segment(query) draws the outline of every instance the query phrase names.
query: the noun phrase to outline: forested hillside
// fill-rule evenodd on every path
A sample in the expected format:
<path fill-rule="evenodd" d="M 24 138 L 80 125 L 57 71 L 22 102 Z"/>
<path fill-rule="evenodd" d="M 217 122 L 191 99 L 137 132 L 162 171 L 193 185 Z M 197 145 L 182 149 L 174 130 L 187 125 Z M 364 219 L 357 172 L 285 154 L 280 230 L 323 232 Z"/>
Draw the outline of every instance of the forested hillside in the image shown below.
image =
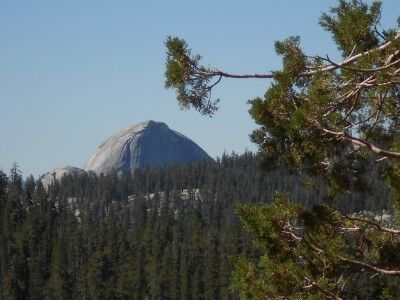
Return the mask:
<path fill-rule="evenodd" d="M 0 298 L 63 299 L 81 298 L 98 299 L 224 299 L 237 298 L 230 288 L 234 256 L 243 255 L 250 258 L 258 256 L 234 211 L 235 204 L 239 202 L 269 202 L 277 191 L 284 191 L 296 202 L 309 206 L 323 199 L 325 190 L 321 180 L 317 178 L 307 178 L 299 174 L 290 174 L 282 169 L 264 173 L 260 167 L 262 162 L 259 156 L 249 153 L 241 155 L 224 155 L 215 162 L 207 161 L 188 165 L 135 171 L 133 175 L 84 175 L 77 177 L 66 177 L 45 189 L 39 180 L 29 176 L 25 181 L 16 167 L 7 175 L 0 172 Z M 366 210 L 380 211 L 388 206 L 385 186 L 371 192 L 366 195 L 352 193 L 347 197 L 335 200 L 340 209 L 347 212 Z M 376 204 L 376 195 L 380 195 L 382 202 Z"/>

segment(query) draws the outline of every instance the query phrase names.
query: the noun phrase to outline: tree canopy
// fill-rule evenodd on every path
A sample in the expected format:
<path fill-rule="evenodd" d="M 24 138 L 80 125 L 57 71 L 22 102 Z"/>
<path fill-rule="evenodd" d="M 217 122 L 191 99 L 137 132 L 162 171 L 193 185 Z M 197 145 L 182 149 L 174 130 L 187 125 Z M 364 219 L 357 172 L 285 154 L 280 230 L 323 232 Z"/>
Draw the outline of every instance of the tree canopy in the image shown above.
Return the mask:
<path fill-rule="evenodd" d="M 282 68 L 266 74 L 232 74 L 202 64 L 201 56 L 193 53 L 186 41 L 178 37 L 168 37 L 166 41 L 167 57 L 166 61 L 165 86 L 176 90 L 178 103 L 183 108 L 193 108 L 206 115 L 212 115 L 216 112 L 219 99 L 212 99 L 212 92 L 225 78 L 258 78 L 272 80 L 264 96 L 249 101 L 251 116 L 259 127 L 250 135 L 269 164 L 265 166 L 286 166 L 291 170 L 315 178 L 323 178 L 328 185 L 325 204 L 309 210 L 293 205 L 282 196 L 278 196 L 274 204 L 259 207 L 239 206 L 238 211 L 245 224 L 254 235 L 257 247 L 263 254 L 256 262 L 244 257 L 237 265 L 235 286 L 244 298 L 310 297 L 339 299 L 343 297 L 360 297 L 359 290 L 368 287 L 372 290 L 370 295 L 391 298 L 399 297 L 399 289 L 389 277 L 398 277 L 400 273 L 400 237 L 398 229 L 383 227 L 374 217 L 358 218 L 344 214 L 330 203 L 338 194 L 366 191 L 378 182 L 365 179 L 367 174 L 376 173 L 390 185 L 393 214 L 400 215 L 400 28 L 379 29 L 382 3 L 376 0 L 370 4 L 355 0 L 341 0 L 328 12 L 322 14 L 318 24 L 332 36 L 342 60 L 336 62 L 327 55 L 307 55 L 301 48 L 300 37 L 294 36 L 275 42 L 275 51 L 282 59 Z M 354 278 L 358 278 L 358 286 L 354 286 Z"/>

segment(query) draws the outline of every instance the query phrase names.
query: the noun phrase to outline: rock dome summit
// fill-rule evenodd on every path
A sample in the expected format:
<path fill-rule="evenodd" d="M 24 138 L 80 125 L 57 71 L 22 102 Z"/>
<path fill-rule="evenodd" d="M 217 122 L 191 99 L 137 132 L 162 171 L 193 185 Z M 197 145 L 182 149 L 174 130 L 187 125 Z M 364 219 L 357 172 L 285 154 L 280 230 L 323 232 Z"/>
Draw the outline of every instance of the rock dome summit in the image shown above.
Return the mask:
<path fill-rule="evenodd" d="M 204 150 L 189 138 L 171 129 L 164 123 L 150 120 L 121 130 L 110 137 L 99 146 L 99 148 L 88 161 L 84 168 L 85 171 L 94 171 L 96 174 L 107 173 L 114 170 L 118 172 L 130 172 L 135 169 L 139 168 L 154 167 L 169 165 L 174 163 L 181 164 L 198 161 L 211 158 Z"/>
<path fill-rule="evenodd" d="M 39 178 L 44 186 L 47 187 L 53 183 L 55 179 L 56 180 L 58 181 L 62 179 L 63 176 L 68 176 L 70 175 L 74 177 L 75 176 L 79 176 L 85 173 L 83 169 L 71 166 L 63 166 L 46 173 L 39 177 Z"/>

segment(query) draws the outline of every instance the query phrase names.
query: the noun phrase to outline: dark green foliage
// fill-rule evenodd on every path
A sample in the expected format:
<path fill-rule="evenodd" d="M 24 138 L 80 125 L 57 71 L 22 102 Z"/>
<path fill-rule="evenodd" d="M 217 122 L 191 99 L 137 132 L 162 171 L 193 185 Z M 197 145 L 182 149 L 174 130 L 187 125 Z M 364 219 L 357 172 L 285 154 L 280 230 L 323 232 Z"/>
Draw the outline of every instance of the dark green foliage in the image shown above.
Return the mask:
<path fill-rule="evenodd" d="M 168 51 L 167 62 L 182 57 L 191 68 L 174 68 L 173 74 L 183 72 L 194 80 L 202 80 L 210 98 L 212 89 L 223 78 L 264 78 L 273 80 L 264 96 L 249 101 L 251 115 L 258 127 L 251 135 L 252 141 L 257 144 L 266 161 L 265 165 L 270 169 L 284 166 L 288 171 L 309 177 L 310 186 L 314 187 L 313 179 L 321 180 L 326 184 L 324 205 L 311 208 L 297 208 L 281 197 L 272 204 L 258 207 L 245 206 L 239 207 L 238 212 L 248 229 L 252 232 L 260 256 L 254 259 L 243 256 L 237 261 L 234 282 L 234 287 L 244 299 L 319 299 L 323 298 L 336 299 L 370 298 L 399 299 L 398 277 L 400 273 L 399 254 L 399 233 L 397 229 L 382 227 L 374 217 L 353 218 L 343 214 L 350 203 L 337 205 L 340 195 L 362 193 L 367 195 L 385 180 L 389 183 L 394 216 L 399 220 L 400 208 L 400 154 L 399 150 L 400 114 L 400 28 L 379 29 L 382 3 L 376 0 L 369 4 L 356 0 L 339 0 L 336 6 L 320 17 L 320 26 L 331 34 L 340 54 L 341 61 L 334 61 L 328 55 L 310 56 L 303 53 L 298 36 L 274 43 L 276 52 L 282 59 L 282 68 L 269 74 L 230 74 L 219 70 L 202 67 L 198 58 L 192 65 L 191 50 L 183 39 L 169 38 L 185 46 L 179 57 L 174 52 Z M 203 89 L 182 80 L 179 87 L 187 92 L 183 94 L 177 90 L 179 103 L 185 102 L 185 108 L 193 107 L 203 113 L 202 107 L 210 103 Z M 371 202 L 381 203 L 382 196 L 377 195 Z M 204 93 L 199 97 L 186 97 L 190 93 L 197 95 L 200 91 Z M 171 65 L 167 63 L 167 75 Z M 216 84 L 210 84 L 212 79 L 216 80 Z M 166 86 L 177 88 L 174 84 Z"/>
<path fill-rule="evenodd" d="M 273 203 L 256 206 L 252 205 L 238 205 L 237 210 L 246 228 L 254 238 L 254 246 L 261 253 L 258 258 L 237 257 L 232 286 L 244 299 L 266 299 L 284 297 L 290 299 L 367 299 L 397 299 L 400 295 L 397 275 L 384 274 L 384 271 L 391 271 L 398 263 L 400 240 L 398 234 L 379 230 L 375 227 L 376 220 L 370 218 L 368 223 L 363 222 L 366 218 L 353 220 L 328 206 L 316 205 L 307 210 L 297 204 L 292 203 L 283 194 L 277 194 Z"/>
<path fill-rule="evenodd" d="M 198 56 L 191 57 L 191 50 L 184 40 L 176 37 L 169 37 L 166 43 L 167 49 L 166 86 L 176 88 L 179 104 L 186 108 L 193 107 L 203 113 L 209 113 L 204 108 L 213 106 L 210 101 L 211 91 L 222 78 L 261 78 L 272 79 L 272 83 L 263 97 L 259 97 L 250 101 L 250 114 L 259 126 L 252 134 L 252 138 L 271 165 L 284 165 L 292 170 L 301 170 L 310 174 L 324 177 L 329 185 L 329 196 L 332 197 L 339 193 L 347 193 L 353 188 L 365 191 L 368 187 L 365 181 L 365 175 L 372 171 L 372 165 L 379 159 L 391 158 L 399 159 L 400 155 L 396 150 L 399 126 L 399 111 L 398 100 L 399 96 L 400 34 L 397 28 L 378 31 L 382 4 L 376 0 L 369 5 L 357 0 L 341 1 L 329 12 L 322 15 L 320 23 L 324 29 L 331 33 L 343 57 L 343 62 L 334 62 L 327 56 L 309 56 L 302 52 L 299 37 L 292 37 L 275 43 L 276 53 L 282 57 L 282 68 L 269 74 L 231 74 L 202 66 Z M 380 161 L 382 166 L 392 164 L 392 160 Z M 193 82 L 202 82 L 201 88 Z M 215 84 L 211 84 L 212 79 L 216 80 Z"/>
<path fill-rule="evenodd" d="M 211 78 L 205 75 L 209 69 L 199 65 L 201 58 L 199 55 L 192 55 L 191 51 L 185 41 L 176 37 L 168 37 L 166 42 L 167 52 L 166 72 L 165 73 L 166 78 L 165 85 L 166 88 L 176 88 L 177 100 L 182 108 L 189 108 L 191 105 L 204 114 L 211 114 L 217 109 L 216 105 L 219 100 L 210 101 L 209 93 L 211 89 L 209 85 Z"/>
<path fill-rule="evenodd" d="M 261 160 L 259 156 L 247 153 L 241 156 L 224 154 L 217 162 L 207 161 L 195 164 L 147 170 L 136 170 L 134 175 L 117 176 L 113 174 L 96 178 L 85 175 L 76 178 L 68 176 L 55 183 L 46 190 L 40 182 L 27 179 L 24 185 L 17 169 L 13 170 L 9 178 L 4 173 L 0 173 L 1 236 L 0 277 L 1 298 L 62 299 L 80 298 L 99 299 L 139 299 L 148 298 L 191 299 L 195 298 L 212 299 L 231 299 L 236 297 L 230 289 L 231 275 L 233 268 L 232 258 L 237 255 L 257 257 L 259 250 L 253 251 L 247 235 L 233 209 L 235 203 L 242 202 L 259 203 L 271 198 L 276 190 L 286 191 L 307 206 L 313 205 L 311 200 L 321 202 L 324 186 L 316 180 L 315 188 L 321 192 L 313 192 L 306 188 L 302 178 L 291 175 L 280 169 L 272 173 L 266 173 L 260 170 Z M 338 199 L 338 203 L 350 211 L 361 209 L 381 209 L 388 204 L 382 201 L 382 207 L 374 205 L 372 196 L 359 205 L 361 196 Z M 386 194 L 383 185 L 376 193 Z M 384 257 L 389 257 L 392 253 L 387 249 Z"/>
<path fill-rule="evenodd" d="M 358 0 L 344 1 L 346 0 L 340 0 L 337 6 L 331 9 L 331 14 L 324 13 L 321 18 L 320 21 L 321 26 L 326 30 L 332 33 L 335 41 L 341 51 L 344 57 L 348 56 L 351 52 L 354 46 L 357 45 L 358 51 L 366 51 L 377 46 L 379 43 L 379 37 L 376 32 L 376 27 L 379 23 L 381 15 L 381 9 L 382 3 L 375 1 L 370 6 Z"/>

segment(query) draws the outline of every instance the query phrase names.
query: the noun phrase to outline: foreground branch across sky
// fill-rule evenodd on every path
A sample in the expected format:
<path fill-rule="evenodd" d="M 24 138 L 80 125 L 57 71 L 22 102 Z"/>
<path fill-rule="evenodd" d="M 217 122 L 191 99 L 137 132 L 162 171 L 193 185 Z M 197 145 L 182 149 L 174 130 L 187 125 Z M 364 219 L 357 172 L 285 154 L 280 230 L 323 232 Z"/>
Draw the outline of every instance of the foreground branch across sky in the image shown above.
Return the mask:
<path fill-rule="evenodd" d="M 282 166 L 303 176 L 311 187 L 314 181 L 322 179 L 326 184 L 324 197 L 327 204 L 308 208 L 298 207 L 288 201 L 287 196 L 280 196 L 271 204 L 263 206 L 246 206 L 238 208 L 238 212 L 248 230 L 252 233 L 257 250 L 262 254 L 258 260 L 243 258 L 236 263 L 234 286 L 243 298 L 262 299 L 325 299 L 356 299 L 365 298 L 400 299 L 400 290 L 392 278 L 400 276 L 400 240 L 397 227 L 386 226 L 364 219 L 345 218 L 334 211 L 341 211 L 336 205 L 340 195 L 371 192 L 371 187 L 384 180 L 389 185 L 394 219 L 400 220 L 400 21 L 397 27 L 379 31 L 382 3 L 377 1 L 367 4 L 359 0 L 339 0 L 336 6 L 321 16 L 319 23 L 332 36 L 342 60 L 337 62 L 325 54 L 310 56 L 303 52 L 298 36 L 275 42 L 275 51 L 282 59 L 282 68 L 271 72 L 260 74 L 235 74 L 202 64 L 200 55 L 194 55 L 184 39 L 169 36 L 166 41 L 167 55 L 164 87 L 175 89 L 179 105 L 184 109 L 193 108 L 203 114 L 212 116 L 216 112 L 219 99 L 212 99 L 212 90 L 222 86 L 223 79 L 269 79 L 271 83 L 264 96 L 249 100 L 250 114 L 258 126 L 250 136 L 265 159 L 263 166 L 269 169 Z M 376 181 L 370 181 L 367 174 L 378 174 Z M 380 204 L 382 195 L 376 195 L 376 201 Z"/>

